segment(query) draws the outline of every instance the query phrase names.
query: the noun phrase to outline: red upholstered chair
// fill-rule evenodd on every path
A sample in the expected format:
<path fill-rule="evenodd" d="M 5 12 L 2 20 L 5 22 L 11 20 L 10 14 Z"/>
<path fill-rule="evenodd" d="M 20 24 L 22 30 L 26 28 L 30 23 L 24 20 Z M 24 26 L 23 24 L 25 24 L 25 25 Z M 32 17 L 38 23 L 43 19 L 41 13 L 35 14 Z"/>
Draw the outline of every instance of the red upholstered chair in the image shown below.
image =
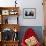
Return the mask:
<path fill-rule="evenodd" d="M 33 36 L 34 37 L 36 38 L 37 42 L 38 43 L 33 46 L 41 46 L 41 45 L 38 40 L 37 37 L 36 33 L 34 32 L 32 28 L 31 28 L 27 29 L 27 31 L 25 33 L 23 38 L 22 39 L 21 46 L 27 46 L 26 42 L 24 41 L 27 39 L 28 39 Z"/>

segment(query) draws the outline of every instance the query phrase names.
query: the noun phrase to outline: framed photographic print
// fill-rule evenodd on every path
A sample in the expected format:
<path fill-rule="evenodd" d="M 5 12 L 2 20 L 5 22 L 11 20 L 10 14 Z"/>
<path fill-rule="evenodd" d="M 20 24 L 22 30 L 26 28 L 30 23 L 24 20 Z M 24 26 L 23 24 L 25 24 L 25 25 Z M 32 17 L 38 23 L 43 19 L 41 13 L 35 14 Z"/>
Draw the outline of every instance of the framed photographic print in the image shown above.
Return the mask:
<path fill-rule="evenodd" d="M 9 15 L 9 10 L 2 10 L 2 15 Z"/>
<path fill-rule="evenodd" d="M 36 8 L 24 8 L 23 11 L 23 17 L 26 19 L 35 19 L 36 17 Z"/>
<path fill-rule="evenodd" d="M 14 10 L 10 10 L 9 13 L 11 15 L 16 15 L 18 12 L 17 11 L 13 9 Z"/>

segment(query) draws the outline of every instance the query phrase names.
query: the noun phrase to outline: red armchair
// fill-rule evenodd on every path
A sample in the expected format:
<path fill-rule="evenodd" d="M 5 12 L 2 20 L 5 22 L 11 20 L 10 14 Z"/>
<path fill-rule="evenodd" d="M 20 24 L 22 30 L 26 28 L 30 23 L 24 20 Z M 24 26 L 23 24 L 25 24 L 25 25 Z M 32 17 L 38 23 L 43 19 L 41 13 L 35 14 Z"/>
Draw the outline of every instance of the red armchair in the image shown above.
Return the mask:
<path fill-rule="evenodd" d="M 33 45 L 27 45 L 29 43 L 29 44 L 32 44 L 30 42 L 27 42 L 27 41 L 29 41 L 33 39 L 32 37 L 34 37 L 34 39 L 36 38 L 36 40 L 33 40 L 36 41 L 36 44 L 34 46 L 41 46 L 40 42 L 37 40 L 37 38 L 36 38 L 37 36 L 36 33 L 33 30 L 32 28 L 27 29 L 27 31 L 25 32 L 24 37 L 22 38 L 21 46 L 33 46 Z M 29 39 L 31 39 L 29 40 Z M 27 40 L 28 39 L 28 40 Z M 26 41 L 26 42 L 25 42 Z"/>

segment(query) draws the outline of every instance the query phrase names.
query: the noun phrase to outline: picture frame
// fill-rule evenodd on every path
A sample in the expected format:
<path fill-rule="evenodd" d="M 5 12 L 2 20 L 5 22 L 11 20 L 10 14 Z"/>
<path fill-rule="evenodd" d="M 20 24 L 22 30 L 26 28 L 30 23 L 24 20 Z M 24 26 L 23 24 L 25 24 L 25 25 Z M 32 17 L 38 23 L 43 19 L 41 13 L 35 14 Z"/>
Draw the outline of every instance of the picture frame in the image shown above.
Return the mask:
<path fill-rule="evenodd" d="M 23 11 L 23 17 L 26 19 L 36 19 L 36 8 L 24 8 Z"/>
<path fill-rule="evenodd" d="M 2 15 L 9 15 L 9 10 L 2 10 Z"/>
<path fill-rule="evenodd" d="M 14 10 L 10 10 L 9 13 L 11 15 L 16 15 L 18 12 Z"/>

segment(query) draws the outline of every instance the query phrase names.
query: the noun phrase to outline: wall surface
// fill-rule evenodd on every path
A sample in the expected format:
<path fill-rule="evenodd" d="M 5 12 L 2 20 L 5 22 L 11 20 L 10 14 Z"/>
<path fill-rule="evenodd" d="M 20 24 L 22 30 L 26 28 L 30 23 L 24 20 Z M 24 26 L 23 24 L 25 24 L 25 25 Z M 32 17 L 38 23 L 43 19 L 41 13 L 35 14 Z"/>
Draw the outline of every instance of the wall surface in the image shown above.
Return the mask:
<path fill-rule="evenodd" d="M 44 22 L 43 22 L 43 17 L 45 17 L 43 16 L 43 6 L 42 6 L 42 0 L 32 0 L 32 1 L 31 0 L 24 0 L 23 2 L 22 1 L 19 1 L 21 3 L 21 8 L 20 9 L 21 9 L 20 15 L 21 14 L 19 19 L 22 26 L 43 26 L 43 24 Z M 23 18 L 23 10 L 24 8 L 36 8 L 36 19 L 25 19 Z M 22 9 L 21 8 L 22 8 Z"/>
<path fill-rule="evenodd" d="M 18 2 L 17 6 L 21 7 L 20 8 L 19 12 L 20 10 L 19 14 L 20 12 L 19 21 L 20 26 L 43 26 L 44 25 L 44 21 L 43 10 L 42 2 L 44 1 L 41 0 L 17 0 L 17 4 Z M 36 19 L 24 19 L 23 14 L 23 9 L 25 8 L 36 8 Z M 10 1 L 6 0 L 0 0 L 0 7 L 4 7 L 5 6 L 6 7 L 15 6 L 15 5 L 14 1 L 16 0 L 9 0 Z"/>

